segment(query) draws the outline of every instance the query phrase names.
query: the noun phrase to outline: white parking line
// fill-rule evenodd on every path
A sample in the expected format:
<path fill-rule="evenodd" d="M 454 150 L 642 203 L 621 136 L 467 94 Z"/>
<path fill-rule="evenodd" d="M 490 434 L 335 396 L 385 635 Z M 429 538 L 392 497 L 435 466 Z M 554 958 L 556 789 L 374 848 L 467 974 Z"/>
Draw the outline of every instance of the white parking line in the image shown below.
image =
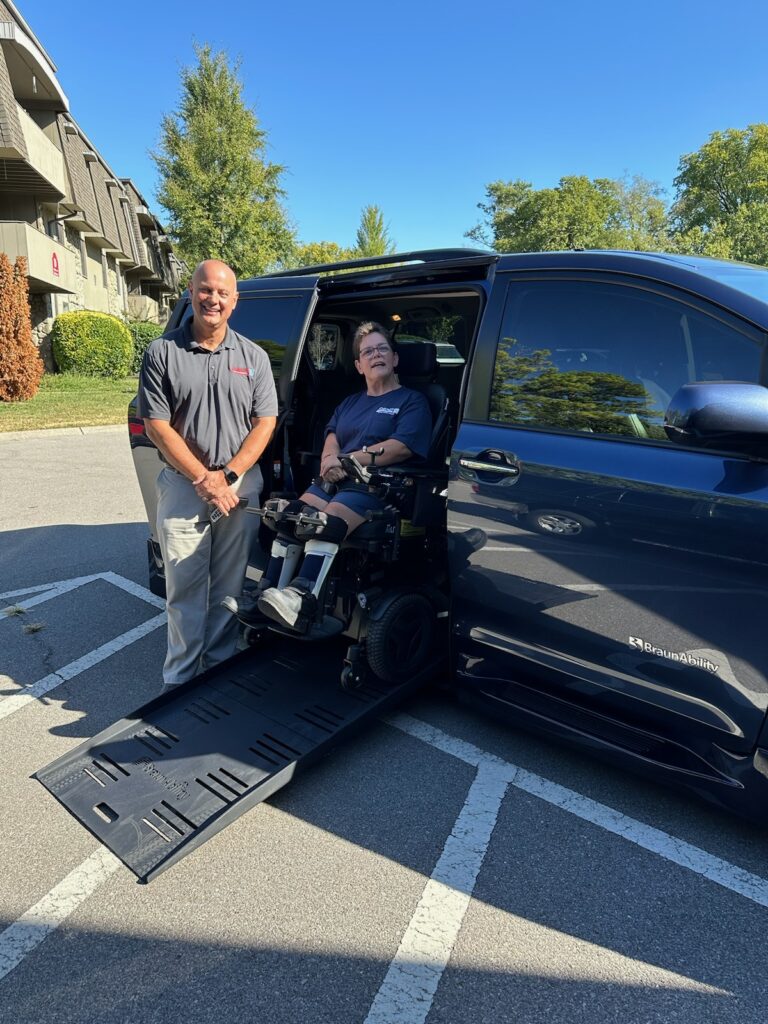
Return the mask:
<path fill-rule="evenodd" d="M 165 599 L 157 596 L 146 588 L 113 572 L 103 572 L 99 577 L 130 594 L 138 598 L 159 608 L 164 609 L 166 604 Z"/>
<path fill-rule="evenodd" d="M 103 580 L 156 607 L 165 608 L 165 600 L 158 597 L 146 588 L 111 571 L 107 571 L 7 592 L 0 594 L 0 601 L 9 600 L 27 594 L 33 594 L 37 596 L 14 603 L 15 607 L 28 608 L 54 598 L 97 580 Z M 11 610 L 6 608 L 0 614 L 7 614 Z"/>
<path fill-rule="evenodd" d="M 12 591 L 5 594 L 0 594 L 0 600 L 4 600 L 25 594 L 33 593 L 35 596 L 14 603 L 11 607 L 0 610 L 0 617 L 10 615 L 15 608 L 28 609 L 76 589 L 101 577 L 101 573 L 75 578 L 25 590 Z"/>
<path fill-rule="evenodd" d="M 474 526 L 474 522 L 471 518 L 464 521 L 449 518 L 447 524 L 449 527 L 462 528 Z M 499 527 L 495 528 L 482 526 L 483 533 L 488 534 L 495 534 L 497 533 L 504 534 L 509 532 L 510 527 L 503 528 Z"/>
<path fill-rule="evenodd" d="M 68 875 L 34 906 L 0 934 L 0 980 L 12 970 L 54 930 L 120 866 L 120 860 L 101 845 L 90 857 Z M 71 679 L 145 636 L 165 623 L 165 612 L 144 622 L 18 692 L 0 700 L 0 719 L 6 718 L 67 680 Z M 100 579 L 105 581 L 156 607 L 164 608 L 165 602 L 143 587 L 112 572 L 104 572 L 0 594 L 0 600 L 7 600 L 30 594 L 36 595 L 18 602 L 17 607 L 30 608 Z"/>
<path fill-rule="evenodd" d="M 500 807 L 513 773 L 493 765 L 480 765 L 464 805 L 427 884 L 394 958 L 365 1019 L 365 1024 L 420 1024 L 425 1020 L 461 927 L 498 815 Z"/>
<path fill-rule="evenodd" d="M 0 593 L 0 600 L 9 600 L 25 594 L 34 594 L 50 590 L 56 587 L 57 583 L 49 583 L 45 584 L 22 588 L 2 593 Z M 79 580 L 89 580 L 93 577 L 80 577 Z"/>
<path fill-rule="evenodd" d="M 104 847 L 99 847 L 90 857 L 68 875 L 36 904 L 0 934 L 0 980 L 16 967 L 22 960 L 54 930 L 107 878 L 120 866 L 120 861 Z"/>
<path fill-rule="evenodd" d="M 167 615 L 163 613 L 146 621 L 55 671 L 37 681 L 19 692 L 0 699 L 0 721 L 29 704 L 64 682 L 73 678 L 82 673 L 165 624 Z"/>
<path fill-rule="evenodd" d="M 510 553 L 519 552 L 526 552 L 531 553 L 531 548 L 510 544 L 509 545 L 497 546 L 492 545 L 479 548 L 476 554 L 491 552 L 506 552 Z"/>
<path fill-rule="evenodd" d="M 741 869 L 694 846 L 530 772 L 411 716 L 399 714 L 382 719 L 392 726 L 477 768 L 478 774 L 452 834 L 423 893 L 396 954 L 369 1011 L 365 1024 L 422 1024 L 430 1012 L 434 996 L 453 949 L 508 785 L 518 788 L 705 877 L 761 905 L 768 907 L 768 881 Z M 451 841 L 466 828 L 470 841 L 467 851 Z M 454 860 L 458 871 L 445 872 L 445 865 Z"/>
<path fill-rule="evenodd" d="M 454 946 L 508 786 L 518 788 L 698 874 L 762 906 L 768 907 L 768 881 L 676 838 L 511 763 L 468 742 L 410 716 L 399 714 L 382 718 L 388 724 L 478 769 L 465 804 L 421 897 L 398 950 L 370 1008 L 365 1024 L 419 1024 L 427 1018 L 439 982 Z M 12 970 L 110 876 L 121 862 L 101 847 L 20 918 L 0 933 L 0 979 Z"/>
<path fill-rule="evenodd" d="M 21 709 L 64 682 L 82 673 L 165 624 L 166 616 L 165 611 L 129 630 L 26 687 L 19 687 L 19 692 L 0 698 L 0 721 Z M 0 595 L 0 600 L 35 591 L 36 596 L 20 602 L 16 606 L 27 609 L 97 580 L 103 580 L 156 607 L 165 608 L 165 601 L 141 586 L 112 572 L 104 572 L 48 584 L 43 588 L 15 591 Z M 8 615 L 9 609 L 3 609 L 4 615 Z"/>
<path fill-rule="evenodd" d="M 400 714 L 383 719 L 391 725 L 471 765 L 494 764 L 514 773 L 511 785 L 642 847 L 764 907 L 768 907 L 768 880 L 738 867 L 697 847 L 560 785 L 510 763 L 410 716 Z"/>

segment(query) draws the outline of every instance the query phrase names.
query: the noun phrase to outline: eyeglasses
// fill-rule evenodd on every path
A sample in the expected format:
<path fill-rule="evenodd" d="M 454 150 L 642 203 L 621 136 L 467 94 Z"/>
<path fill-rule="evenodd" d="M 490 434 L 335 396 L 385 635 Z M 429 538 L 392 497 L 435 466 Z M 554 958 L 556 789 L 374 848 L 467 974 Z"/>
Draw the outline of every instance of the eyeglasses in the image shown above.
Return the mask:
<path fill-rule="evenodd" d="M 376 355 L 383 355 L 391 350 L 389 345 L 383 343 L 378 345 L 367 348 L 359 351 L 359 358 L 368 360 L 372 358 Z"/>

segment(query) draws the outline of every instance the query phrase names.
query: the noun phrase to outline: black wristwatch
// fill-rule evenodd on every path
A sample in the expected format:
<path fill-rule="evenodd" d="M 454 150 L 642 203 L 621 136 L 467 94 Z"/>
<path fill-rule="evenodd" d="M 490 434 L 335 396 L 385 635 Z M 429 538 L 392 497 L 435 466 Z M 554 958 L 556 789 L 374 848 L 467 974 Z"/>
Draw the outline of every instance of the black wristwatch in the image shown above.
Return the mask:
<path fill-rule="evenodd" d="M 225 465 L 222 469 L 226 481 L 228 485 L 232 485 L 236 483 L 239 479 L 239 474 L 230 468 Z"/>

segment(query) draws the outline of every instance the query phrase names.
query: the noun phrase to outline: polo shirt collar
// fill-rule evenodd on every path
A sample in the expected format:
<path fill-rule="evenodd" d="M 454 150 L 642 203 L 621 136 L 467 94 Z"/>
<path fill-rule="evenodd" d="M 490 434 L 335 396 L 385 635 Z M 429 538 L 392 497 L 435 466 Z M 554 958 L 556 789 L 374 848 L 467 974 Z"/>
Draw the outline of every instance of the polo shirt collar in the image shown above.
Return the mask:
<path fill-rule="evenodd" d="M 185 347 L 194 351 L 203 351 L 211 354 L 211 350 L 203 348 L 199 343 L 195 341 L 192 330 L 193 319 L 189 318 L 182 325 Z M 231 328 L 227 325 L 225 337 L 221 344 L 213 351 L 217 352 L 226 349 L 232 349 L 235 345 L 235 335 Z"/>

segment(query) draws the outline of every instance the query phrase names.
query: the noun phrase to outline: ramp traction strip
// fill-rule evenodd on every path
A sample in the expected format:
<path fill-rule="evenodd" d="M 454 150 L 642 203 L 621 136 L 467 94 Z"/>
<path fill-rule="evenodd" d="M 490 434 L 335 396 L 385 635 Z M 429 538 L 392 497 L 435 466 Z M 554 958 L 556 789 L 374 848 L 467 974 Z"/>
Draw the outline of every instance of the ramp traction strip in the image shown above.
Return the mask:
<path fill-rule="evenodd" d="M 114 853 L 144 883 L 153 879 L 244 813 L 288 783 L 294 776 L 365 724 L 401 700 L 433 674 L 427 671 L 401 685 L 386 684 L 375 678 L 350 693 L 338 687 L 344 647 L 334 642 L 315 645 L 271 641 L 265 650 L 248 651 L 146 705 L 38 771 L 34 776 L 82 825 Z"/>

